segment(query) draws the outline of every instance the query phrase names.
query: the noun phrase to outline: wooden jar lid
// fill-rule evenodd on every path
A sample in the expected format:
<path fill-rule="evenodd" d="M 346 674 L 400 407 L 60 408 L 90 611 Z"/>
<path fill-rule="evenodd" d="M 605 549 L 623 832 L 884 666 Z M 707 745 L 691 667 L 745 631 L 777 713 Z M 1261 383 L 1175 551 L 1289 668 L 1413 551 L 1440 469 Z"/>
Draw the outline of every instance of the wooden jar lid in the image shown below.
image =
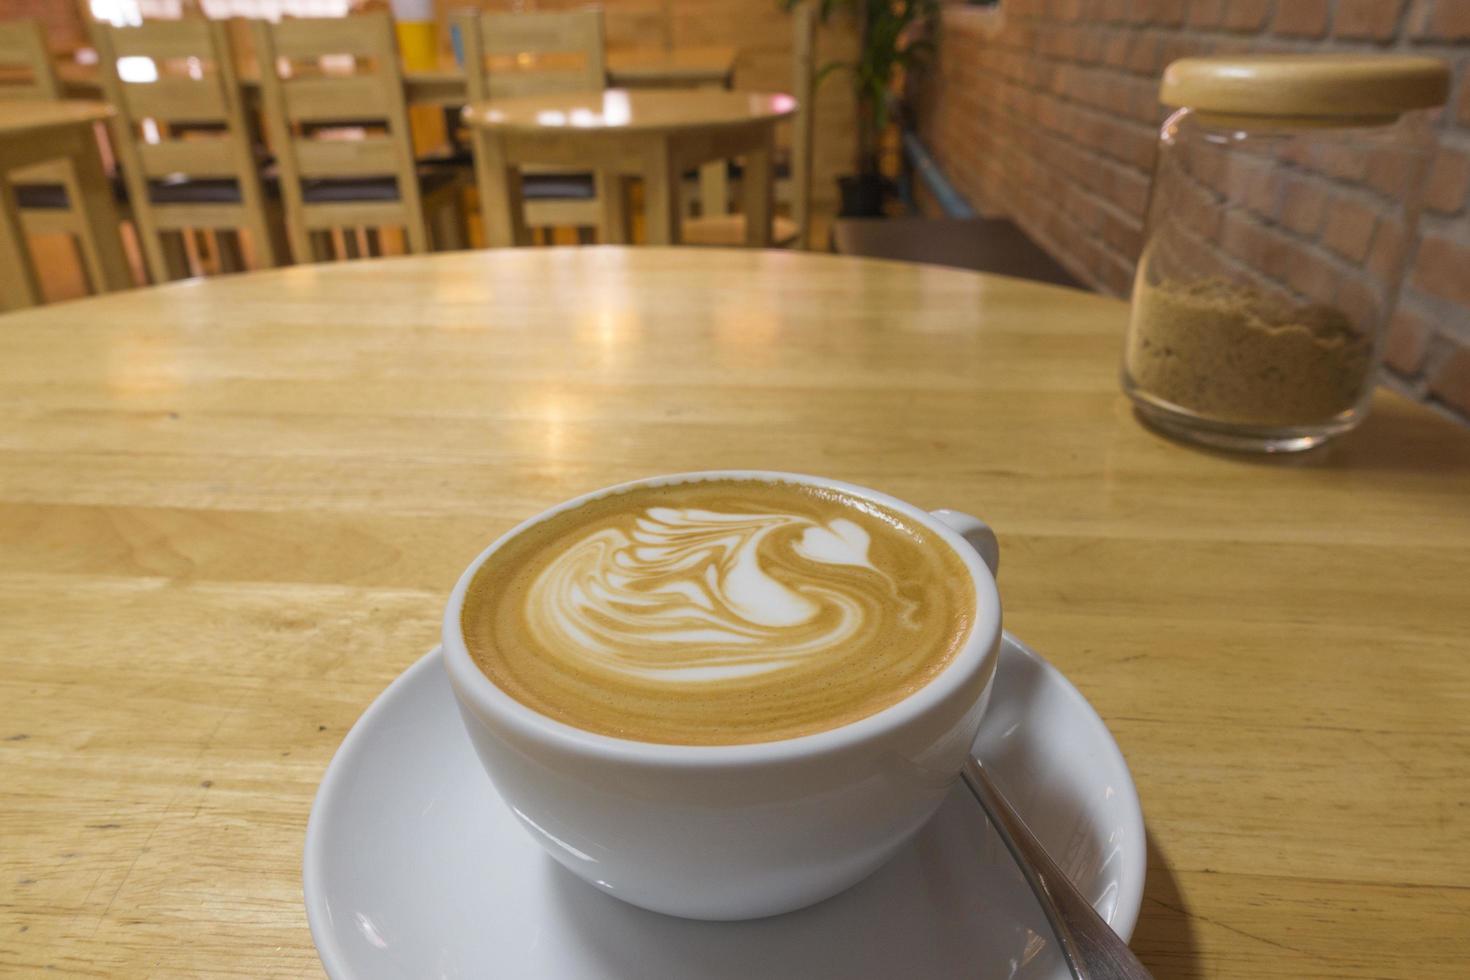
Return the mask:
<path fill-rule="evenodd" d="M 1159 102 L 1172 107 L 1188 107 L 1206 113 L 1253 117 L 1344 118 L 1394 117 L 1406 111 L 1442 106 L 1449 93 L 1450 71 L 1444 62 L 1428 57 L 1344 54 L 1272 54 L 1223 57 L 1185 58 L 1171 63 L 1163 73 Z"/>

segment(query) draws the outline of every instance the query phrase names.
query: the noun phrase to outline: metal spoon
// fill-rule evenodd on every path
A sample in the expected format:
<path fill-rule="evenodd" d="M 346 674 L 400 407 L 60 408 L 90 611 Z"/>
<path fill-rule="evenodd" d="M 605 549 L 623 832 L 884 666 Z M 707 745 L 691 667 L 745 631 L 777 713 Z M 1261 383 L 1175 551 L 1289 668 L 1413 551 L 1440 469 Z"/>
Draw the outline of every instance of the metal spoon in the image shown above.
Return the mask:
<path fill-rule="evenodd" d="M 1056 935 L 1061 952 L 1075 980 L 1152 980 L 1152 975 L 1054 862 L 1015 810 L 991 780 L 978 760 L 972 758 L 967 763 L 962 776 L 1009 850 L 1038 900 Z"/>

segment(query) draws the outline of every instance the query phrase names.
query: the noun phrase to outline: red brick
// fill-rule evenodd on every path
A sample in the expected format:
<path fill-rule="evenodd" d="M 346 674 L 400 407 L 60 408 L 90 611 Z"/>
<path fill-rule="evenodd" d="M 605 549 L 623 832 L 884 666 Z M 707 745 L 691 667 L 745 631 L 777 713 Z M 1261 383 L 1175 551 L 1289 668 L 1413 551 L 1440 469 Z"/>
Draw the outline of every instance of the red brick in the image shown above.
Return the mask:
<path fill-rule="evenodd" d="M 1336 253 L 1353 262 L 1361 262 L 1367 257 L 1377 218 L 1375 211 L 1355 201 L 1339 198 L 1331 202 L 1327 210 L 1327 219 L 1321 235 L 1323 244 Z"/>
<path fill-rule="evenodd" d="M 1116 205 L 1126 211 L 1142 216 L 1146 208 L 1149 188 L 1149 180 L 1146 176 L 1119 169 L 1110 173 L 1106 182 L 1109 189 L 1109 199 Z"/>
<path fill-rule="evenodd" d="M 1470 306 L 1470 247 L 1441 236 L 1431 235 L 1423 239 L 1415 261 L 1412 282 L 1419 288 L 1439 297 L 1464 306 Z"/>
<path fill-rule="evenodd" d="M 1178 27 L 1184 23 L 1188 5 L 1188 0 L 1152 0 L 1149 12 L 1148 22 L 1165 27 Z"/>
<path fill-rule="evenodd" d="M 1430 14 L 1422 19 L 1422 23 L 1416 26 L 1416 36 L 1425 39 L 1443 41 L 1458 41 L 1470 39 L 1470 4 L 1462 0 L 1438 0 Z"/>
<path fill-rule="evenodd" d="M 1330 302 L 1338 290 L 1342 275 L 1334 265 L 1315 250 L 1298 244 L 1287 247 L 1278 242 L 1274 251 L 1269 253 L 1270 261 L 1264 271 L 1284 270 L 1284 279 L 1296 290 L 1316 302 Z"/>
<path fill-rule="evenodd" d="M 1131 292 L 1134 279 L 1135 263 L 1131 260 L 1104 251 L 1098 270 L 1100 281 L 1104 291 L 1112 296 L 1125 297 Z"/>
<path fill-rule="evenodd" d="M 1422 175 L 1419 162 L 1408 153 L 1385 149 L 1371 151 L 1367 156 L 1365 176 L 1368 184 L 1375 190 L 1394 200 L 1402 199 L 1409 193 L 1411 183 Z"/>
<path fill-rule="evenodd" d="M 1381 322 L 1382 290 L 1378 284 L 1357 275 L 1349 274 L 1339 280 L 1337 293 L 1332 300 L 1333 304 L 1348 315 L 1353 322 L 1375 328 Z"/>
<path fill-rule="evenodd" d="M 1429 390 L 1431 394 L 1462 414 L 1470 416 L 1470 348 L 1461 346 L 1442 363 L 1429 382 Z"/>
<path fill-rule="evenodd" d="M 1341 38 L 1376 40 L 1388 40 L 1395 36 L 1406 0 L 1339 0 L 1334 27 L 1334 35 Z"/>
<path fill-rule="evenodd" d="M 1224 9 L 1223 18 L 1223 26 L 1230 30 L 1242 32 L 1254 32 L 1263 29 L 1271 13 L 1272 0 L 1229 0 Z"/>
<path fill-rule="evenodd" d="M 1457 214 L 1465 204 L 1470 187 L 1470 154 L 1442 146 L 1435 155 L 1424 190 L 1424 205 L 1431 210 L 1447 214 Z"/>
<path fill-rule="evenodd" d="M 1128 51 L 1126 64 L 1131 71 L 1143 74 L 1153 74 L 1161 68 L 1161 46 L 1159 37 L 1148 34 L 1139 34 L 1134 37 Z"/>
<path fill-rule="evenodd" d="M 1432 331 L 1429 322 L 1424 318 L 1407 310 L 1400 309 L 1395 314 L 1390 324 L 1385 343 L 1383 359 L 1387 366 L 1398 373 L 1411 376 L 1418 373 L 1424 361 Z"/>
<path fill-rule="evenodd" d="M 1326 35 L 1329 18 L 1329 9 L 1328 0 L 1286 0 L 1278 4 L 1276 16 L 1271 28 L 1275 34 L 1289 37 L 1320 38 Z"/>
<path fill-rule="evenodd" d="M 1224 0 L 1190 0 L 1188 9 L 1187 22 L 1189 26 L 1199 28 L 1209 28 L 1218 27 L 1222 22 L 1224 14 Z"/>
<path fill-rule="evenodd" d="M 1386 283 L 1396 282 L 1403 274 L 1403 267 L 1407 254 L 1409 239 L 1401 222 L 1385 218 L 1378 226 L 1366 264 L 1366 269 L 1375 280 Z"/>
<path fill-rule="evenodd" d="M 1271 235 L 1262 224 L 1243 210 L 1235 209 L 1224 213 L 1220 243 L 1224 250 L 1240 259 L 1248 265 L 1257 268 L 1268 266 L 1276 248 L 1276 244 Z"/>
<path fill-rule="evenodd" d="M 1143 234 L 1141 224 L 1135 217 L 1121 215 L 1112 209 L 1101 209 L 1100 235 L 1104 242 L 1120 255 L 1135 261 L 1141 250 Z"/>
<path fill-rule="evenodd" d="M 1294 177 L 1287 182 L 1280 214 L 1281 221 L 1289 228 L 1301 234 L 1315 237 L 1322 225 L 1326 211 L 1327 195 L 1320 181 L 1301 177 Z"/>

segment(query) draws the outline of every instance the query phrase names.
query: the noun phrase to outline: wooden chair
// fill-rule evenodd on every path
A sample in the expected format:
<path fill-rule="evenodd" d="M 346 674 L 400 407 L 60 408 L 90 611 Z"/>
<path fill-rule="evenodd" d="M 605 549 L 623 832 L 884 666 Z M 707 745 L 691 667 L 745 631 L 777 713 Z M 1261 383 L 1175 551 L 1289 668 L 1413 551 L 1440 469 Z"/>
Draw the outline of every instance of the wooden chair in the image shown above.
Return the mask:
<path fill-rule="evenodd" d="M 464 50 L 468 97 L 471 102 L 524 95 L 605 90 L 603 15 L 599 8 L 564 12 L 504 13 L 461 12 L 455 17 Z M 522 168 L 522 192 L 525 223 L 528 228 L 575 227 L 600 227 L 603 217 L 600 201 L 603 192 L 622 196 L 621 184 L 615 176 L 567 172 L 563 169 Z M 472 134 L 476 171 L 483 187 L 486 179 L 479 135 Z M 482 205 L 491 195 L 481 192 Z"/>
<path fill-rule="evenodd" d="M 793 76 L 791 92 L 798 102 L 792 121 L 790 154 L 786 161 L 777 161 L 777 200 L 788 203 L 790 217 L 775 217 L 772 239 L 776 245 L 806 249 L 811 247 L 811 200 L 815 82 L 814 49 L 819 4 L 814 0 L 808 0 L 793 9 Z M 735 247 L 745 243 L 745 218 L 738 213 L 685 218 L 682 235 L 684 244 Z"/>
<path fill-rule="evenodd" d="M 152 280 L 162 282 L 189 275 L 186 238 L 196 233 L 214 232 L 222 269 L 235 272 L 245 267 L 236 232 L 247 232 L 257 266 L 274 267 L 282 260 L 280 219 L 263 186 L 228 32 L 224 23 L 192 19 L 175 21 L 152 21 L 132 28 L 96 23 L 93 32 L 105 94 L 117 110 L 112 127 L 114 145 L 127 185 L 134 222 Z M 154 81 L 127 81 L 117 67 L 122 58 L 148 58 L 158 73 Z"/>
<path fill-rule="evenodd" d="M 91 289 L 95 292 L 104 279 L 96 242 L 89 226 L 74 205 L 83 198 L 76 175 L 69 165 L 57 162 L 26 168 L 12 175 L 23 225 L 28 234 L 63 234 L 69 236 L 77 249 Z M 0 99 L 57 100 L 63 98 L 63 91 L 55 72 L 42 27 L 37 20 L 0 21 Z"/>
<path fill-rule="evenodd" d="M 402 226 L 409 252 L 424 253 L 432 248 L 426 215 L 432 214 L 440 247 L 463 248 L 464 238 L 458 195 L 463 183 L 454 170 L 416 166 L 400 65 L 390 18 L 384 13 L 368 13 L 342 18 L 285 20 L 280 23 L 253 22 L 255 49 L 261 69 L 262 102 L 272 148 L 276 155 L 291 252 L 298 263 L 331 256 L 331 230 Z M 353 237 L 343 239 L 348 257 L 356 253 Z M 333 62 L 352 70 L 338 71 Z"/>

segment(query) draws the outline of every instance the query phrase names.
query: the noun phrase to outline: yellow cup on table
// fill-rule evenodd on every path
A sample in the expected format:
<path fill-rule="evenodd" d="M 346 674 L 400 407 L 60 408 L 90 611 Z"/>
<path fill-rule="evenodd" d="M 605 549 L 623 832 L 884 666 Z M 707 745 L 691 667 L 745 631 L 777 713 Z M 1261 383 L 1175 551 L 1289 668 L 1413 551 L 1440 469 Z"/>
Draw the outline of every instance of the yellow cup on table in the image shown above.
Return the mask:
<path fill-rule="evenodd" d="M 433 69 L 438 63 L 438 38 L 434 17 L 432 0 L 392 0 L 391 5 L 394 17 L 397 42 L 404 67 L 408 69 Z"/>

